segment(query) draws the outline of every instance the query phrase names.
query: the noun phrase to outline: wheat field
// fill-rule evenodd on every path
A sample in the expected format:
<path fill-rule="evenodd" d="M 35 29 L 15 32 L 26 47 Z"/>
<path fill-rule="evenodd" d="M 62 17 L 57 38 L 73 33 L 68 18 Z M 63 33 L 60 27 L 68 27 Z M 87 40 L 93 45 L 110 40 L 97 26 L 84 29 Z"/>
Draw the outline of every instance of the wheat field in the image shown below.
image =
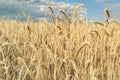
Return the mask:
<path fill-rule="evenodd" d="M 77 13 L 80 8 L 84 6 L 82 5 L 78 5 L 75 10 L 73 14 L 73 19 L 69 18 L 68 14 L 63 10 L 59 10 L 59 13 L 60 12 L 65 16 L 66 20 L 60 17 L 60 16 L 56 18 L 54 13 L 52 7 L 49 7 L 49 8 L 51 12 L 51 18 L 52 22 L 47 22 L 47 20 L 42 18 L 39 22 L 35 22 L 29 17 L 24 13 L 23 13 L 26 17 L 26 21 L 22 22 L 23 21 L 12 20 L 6 19 L 4 16 L 0 21 L 0 80 L 120 80 L 120 24 L 118 20 L 112 19 L 113 20 L 106 19 L 106 21 L 102 23 L 103 22 L 94 21 L 94 23 L 90 24 L 89 23 L 87 19 L 83 20 L 82 20 L 77 17 Z M 106 9 L 107 17 L 110 17 L 108 9 L 107 11 Z"/>

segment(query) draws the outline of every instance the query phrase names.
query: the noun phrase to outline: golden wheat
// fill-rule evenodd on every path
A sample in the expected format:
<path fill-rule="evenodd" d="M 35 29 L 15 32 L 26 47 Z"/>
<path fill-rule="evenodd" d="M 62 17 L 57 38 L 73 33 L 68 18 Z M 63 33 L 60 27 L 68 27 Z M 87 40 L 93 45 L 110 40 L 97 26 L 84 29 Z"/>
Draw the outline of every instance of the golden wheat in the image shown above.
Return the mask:
<path fill-rule="evenodd" d="M 108 18 L 110 18 L 110 13 L 108 9 L 109 8 L 105 8 L 105 12 L 106 12 Z"/>
<path fill-rule="evenodd" d="M 71 22 L 71 21 L 67 13 L 62 9 L 58 10 L 63 14 L 68 21 L 69 25 Z"/>
<path fill-rule="evenodd" d="M 47 7 L 49 8 L 51 12 L 51 16 L 54 24 L 56 23 L 55 20 L 55 18 L 53 10 L 51 6 Z"/>
<path fill-rule="evenodd" d="M 81 4 L 77 6 L 76 7 L 73 14 L 73 18 L 76 18 L 77 17 L 77 13 L 79 9 L 85 7 L 83 6 L 85 5 Z"/>
<path fill-rule="evenodd" d="M 70 19 L 68 15 L 64 10 L 60 10 L 61 13 L 65 16 L 67 20 L 69 25 L 68 26 L 64 19 L 59 16 L 58 17 L 57 16 L 58 20 L 57 22 L 56 19 L 53 19 L 53 23 L 49 23 L 45 18 L 41 18 L 39 22 L 33 22 L 29 16 L 27 14 L 23 13 L 26 20 L 25 22 L 13 20 L 8 20 L 7 17 L 4 18 L 0 20 L 0 80 L 120 80 L 120 71 L 119 73 L 120 67 L 119 63 L 120 59 L 119 57 L 120 51 L 120 27 L 119 23 L 120 24 L 118 20 L 106 19 L 110 23 L 105 22 L 103 23 L 96 21 L 93 22 L 94 25 L 87 23 L 89 26 L 85 25 L 84 21 L 80 19 L 76 19 L 82 21 L 82 25 L 80 22 L 76 25 L 72 25 L 70 24 L 75 22 L 71 20 Z M 80 5 L 78 5 L 75 10 L 73 15 L 75 19 L 78 15 L 77 14 L 79 8 L 80 10 Z M 55 15 L 51 7 L 48 8 L 51 10 L 51 18 L 55 18 Z M 107 10 L 108 17 L 111 17 L 110 16 Z M 107 27 L 102 27 L 100 26 L 104 26 L 107 25 Z"/>

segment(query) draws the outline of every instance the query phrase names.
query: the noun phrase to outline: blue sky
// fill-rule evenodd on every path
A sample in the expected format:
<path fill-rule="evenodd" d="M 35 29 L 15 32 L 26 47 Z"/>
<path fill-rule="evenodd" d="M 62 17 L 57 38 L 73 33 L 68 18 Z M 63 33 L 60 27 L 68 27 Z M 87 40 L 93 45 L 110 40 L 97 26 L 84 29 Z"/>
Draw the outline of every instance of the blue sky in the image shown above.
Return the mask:
<path fill-rule="evenodd" d="M 24 17 L 21 13 L 24 11 L 25 12 L 30 16 L 35 19 L 38 19 L 42 17 L 49 16 L 49 13 L 47 8 L 48 6 L 52 6 L 55 12 L 56 16 L 61 16 L 59 12 L 57 11 L 60 9 L 65 9 L 65 11 L 72 14 L 73 11 L 76 5 L 77 6 L 79 4 L 83 4 L 85 5 L 85 9 L 81 9 L 78 14 L 78 15 L 82 16 L 81 13 L 82 12 L 86 13 L 87 12 L 88 19 L 96 18 L 94 19 L 99 20 L 104 20 L 104 10 L 106 7 L 110 10 L 111 16 L 112 18 L 117 17 L 120 21 L 120 9 L 119 11 L 120 7 L 120 0 L 0 0 L 0 17 L 4 16 L 8 16 L 10 18 L 23 19 Z"/>

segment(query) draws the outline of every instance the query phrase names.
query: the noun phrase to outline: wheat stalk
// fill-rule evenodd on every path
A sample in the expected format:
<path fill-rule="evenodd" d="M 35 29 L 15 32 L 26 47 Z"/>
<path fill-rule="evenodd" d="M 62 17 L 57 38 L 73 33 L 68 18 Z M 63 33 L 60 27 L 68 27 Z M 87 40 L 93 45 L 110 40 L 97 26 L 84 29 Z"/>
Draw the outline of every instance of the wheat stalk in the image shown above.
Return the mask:
<path fill-rule="evenodd" d="M 53 10 L 51 6 L 47 7 L 49 8 L 51 12 L 50 16 L 51 15 L 54 25 L 56 23 L 55 20 L 55 16 Z"/>
<path fill-rule="evenodd" d="M 96 24 L 98 24 L 104 26 L 104 23 L 96 21 L 93 22 Z"/>
<path fill-rule="evenodd" d="M 74 11 L 73 15 L 73 19 L 77 17 L 77 13 L 79 9 L 85 7 L 83 6 L 85 5 L 81 4 L 77 6 Z"/>
<path fill-rule="evenodd" d="M 80 52 L 83 48 L 83 47 L 88 46 L 90 47 L 91 45 L 89 41 L 84 41 L 86 42 L 83 42 L 81 46 L 78 50 L 76 56 L 77 57 Z"/>
<path fill-rule="evenodd" d="M 65 16 L 69 23 L 70 25 L 71 21 L 67 13 L 62 9 L 58 10 Z"/>
<path fill-rule="evenodd" d="M 30 20 L 30 16 L 29 16 L 24 12 L 22 12 L 23 15 L 29 23 Z"/>
<path fill-rule="evenodd" d="M 93 18 L 91 20 L 95 25 L 98 24 L 102 26 L 104 26 L 104 23 L 97 21 Z"/>
<path fill-rule="evenodd" d="M 110 20 L 110 22 L 113 22 L 119 25 L 120 25 L 120 23 L 116 20 Z"/>
<path fill-rule="evenodd" d="M 105 8 L 105 12 L 106 12 L 108 18 L 110 18 L 110 13 L 108 9 L 109 8 Z"/>

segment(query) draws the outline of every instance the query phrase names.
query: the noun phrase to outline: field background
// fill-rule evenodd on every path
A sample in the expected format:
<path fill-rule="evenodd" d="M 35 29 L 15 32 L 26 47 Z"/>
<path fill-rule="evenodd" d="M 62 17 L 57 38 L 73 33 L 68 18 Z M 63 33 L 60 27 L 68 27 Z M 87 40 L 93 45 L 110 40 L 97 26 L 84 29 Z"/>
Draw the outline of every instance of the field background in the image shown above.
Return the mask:
<path fill-rule="evenodd" d="M 116 19 L 111 19 L 113 20 L 106 19 L 106 21 L 102 23 L 100 22 L 94 21 L 91 25 L 87 19 L 80 20 L 77 16 L 77 12 L 81 5 L 80 5 L 76 7 L 76 8 L 73 15 L 73 19 L 71 20 L 67 14 L 62 10 L 59 11 L 66 17 L 66 21 L 60 17 L 59 16 L 57 20 L 56 17 L 55 17 L 51 7 L 49 7 L 51 11 L 51 17 L 52 22 L 48 22 L 45 18 L 42 18 L 39 22 L 35 22 L 29 17 L 24 13 L 25 18 L 26 16 L 26 21 L 23 22 L 15 20 L 11 20 L 7 19 L 4 16 L 0 21 L 0 80 L 120 80 L 120 25 L 118 20 Z M 109 18 L 109 16 L 107 13 L 107 17 Z"/>

